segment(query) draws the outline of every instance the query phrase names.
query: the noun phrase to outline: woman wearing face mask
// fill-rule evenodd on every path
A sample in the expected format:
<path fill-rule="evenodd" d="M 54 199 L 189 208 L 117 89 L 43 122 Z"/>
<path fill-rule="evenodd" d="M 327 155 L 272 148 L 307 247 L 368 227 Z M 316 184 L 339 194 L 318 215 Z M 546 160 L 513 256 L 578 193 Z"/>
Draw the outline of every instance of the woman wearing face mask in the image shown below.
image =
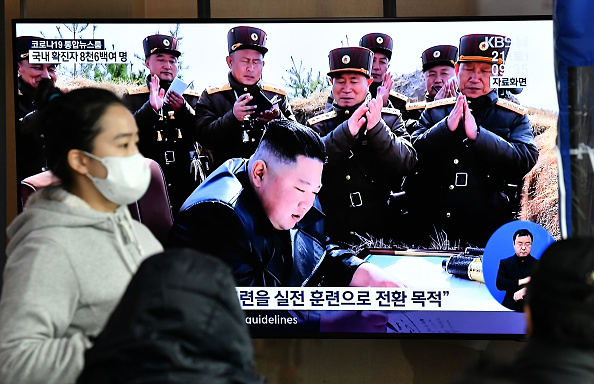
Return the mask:
<path fill-rule="evenodd" d="M 2 297 L 0 303 L 0 383 L 74 383 L 83 366 L 84 351 L 91 346 L 91 338 L 100 332 L 139 264 L 148 256 L 162 251 L 161 245 L 145 226 L 131 219 L 126 205 L 140 198 L 147 190 L 150 180 L 149 168 L 137 149 L 138 131 L 133 117 L 113 93 L 97 89 L 82 89 L 63 94 L 49 82 L 40 85 L 38 127 L 45 135 L 48 164 L 61 183 L 38 191 L 29 198 L 25 211 L 16 218 L 7 229 L 9 239 Z"/>

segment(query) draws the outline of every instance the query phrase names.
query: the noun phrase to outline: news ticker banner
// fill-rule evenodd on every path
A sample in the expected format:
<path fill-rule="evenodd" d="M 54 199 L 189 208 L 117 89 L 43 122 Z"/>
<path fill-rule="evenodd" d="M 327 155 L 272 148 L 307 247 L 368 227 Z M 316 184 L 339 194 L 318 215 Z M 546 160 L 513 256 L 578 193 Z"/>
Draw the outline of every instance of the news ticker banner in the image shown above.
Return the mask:
<path fill-rule="evenodd" d="M 349 287 L 343 288 L 295 287 L 236 287 L 237 295 L 243 310 L 379 310 L 384 311 L 397 310 L 416 311 L 509 311 L 491 297 L 487 297 L 475 288 L 424 289 L 404 288 Z"/>
<path fill-rule="evenodd" d="M 29 62 L 37 64 L 89 63 L 114 64 L 125 64 L 129 62 L 129 53 L 125 51 L 106 50 L 104 39 L 32 39 L 29 44 Z"/>
<path fill-rule="evenodd" d="M 129 58 L 128 52 L 122 51 L 92 50 L 29 50 L 29 62 L 37 64 L 51 64 L 80 63 L 95 64 L 99 63 L 104 64 L 127 64 L 129 61 L 128 56 Z"/>

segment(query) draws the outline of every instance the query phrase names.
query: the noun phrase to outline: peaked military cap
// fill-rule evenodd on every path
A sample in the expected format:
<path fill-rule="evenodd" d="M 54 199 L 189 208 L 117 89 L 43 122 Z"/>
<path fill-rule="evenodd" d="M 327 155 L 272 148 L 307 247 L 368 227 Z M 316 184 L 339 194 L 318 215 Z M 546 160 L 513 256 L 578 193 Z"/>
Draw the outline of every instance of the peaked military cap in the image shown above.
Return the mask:
<path fill-rule="evenodd" d="M 182 53 L 178 50 L 179 40 L 171 36 L 157 34 L 148 36 L 143 40 L 143 46 L 146 59 L 151 55 L 157 53 L 168 53 L 173 55 L 178 58 Z"/>
<path fill-rule="evenodd" d="M 511 44 L 511 38 L 500 35 L 488 34 L 469 34 L 461 37 L 460 41 L 458 62 L 485 62 L 493 64 L 502 64 L 504 63 Z"/>
<path fill-rule="evenodd" d="M 453 67 L 455 63 L 457 58 L 458 48 L 454 46 L 450 45 L 439 45 L 428 48 L 424 51 L 421 56 L 422 60 L 422 68 L 423 72 L 428 70 L 435 66 L 440 65 L 447 65 Z"/>
<path fill-rule="evenodd" d="M 16 41 L 17 55 L 17 62 L 24 60 L 28 60 L 31 41 L 36 40 L 43 40 L 43 37 L 29 36 L 19 36 Z"/>
<path fill-rule="evenodd" d="M 391 59 L 393 47 L 393 39 L 389 35 L 381 33 L 370 33 L 365 35 L 360 39 L 359 46 L 367 48 L 375 52 L 381 53 L 385 55 L 390 59 Z"/>
<path fill-rule="evenodd" d="M 368 78 L 371 78 L 371 73 L 374 53 L 369 49 L 362 47 L 342 47 L 331 50 L 329 54 L 329 59 L 330 71 L 328 72 L 328 76 L 333 77 L 337 74 L 343 72 L 356 72 L 364 75 Z"/>
<path fill-rule="evenodd" d="M 268 50 L 266 46 L 267 35 L 264 31 L 258 28 L 247 26 L 238 26 L 229 30 L 228 35 L 228 51 L 231 53 L 243 49 L 250 49 L 255 50 L 265 55 Z"/>

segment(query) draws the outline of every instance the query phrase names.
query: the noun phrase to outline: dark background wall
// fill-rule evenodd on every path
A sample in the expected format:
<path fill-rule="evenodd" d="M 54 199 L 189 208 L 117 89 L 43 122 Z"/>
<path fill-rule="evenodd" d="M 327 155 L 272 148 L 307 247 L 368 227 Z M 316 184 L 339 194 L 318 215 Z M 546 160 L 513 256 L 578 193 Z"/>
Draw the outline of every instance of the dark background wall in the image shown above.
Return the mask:
<path fill-rule="evenodd" d="M 385 14 L 400 17 L 532 15 L 552 15 L 552 0 L 519 1 L 515 0 L 451 0 L 440 2 L 433 0 L 305 0 L 280 2 L 276 0 L 179 0 L 166 2 L 154 0 L 112 0 L 92 1 L 70 0 L 5 0 L 2 11 L 3 15 L 1 27 L 5 32 L 0 48 L 6 51 L 0 66 L 0 89 L 6 89 L 0 97 L 0 127 L 6 138 L 6 158 L 0 157 L 0 180 L 6 180 L 6 185 L 1 188 L 0 200 L 8 202 L 0 211 L 0 220 L 8 224 L 16 215 L 16 199 L 15 144 L 14 131 L 5 127 L 14 127 L 14 67 L 12 61 L 12 39 L 11 20 L 17 18 L 190 18 L 210 16 L 216 18 L 381 17 Z M 521 342 L 498 340 L 378 340 L 361 339 L 351 340 L 280 340 L 258 339 L 254 341 L 259 371 L 267 377 L 269 383 L 295 384 L 308 383 L 409 383 L 414 384 L 435 383 L 447 383 L 483 352 L 499 358 L 510 357 L 522 346 Z M 3 251 L 0 255 L 0 269 L 4 261 Z M 3 250 L 5 243 L 0 245 Z"/>

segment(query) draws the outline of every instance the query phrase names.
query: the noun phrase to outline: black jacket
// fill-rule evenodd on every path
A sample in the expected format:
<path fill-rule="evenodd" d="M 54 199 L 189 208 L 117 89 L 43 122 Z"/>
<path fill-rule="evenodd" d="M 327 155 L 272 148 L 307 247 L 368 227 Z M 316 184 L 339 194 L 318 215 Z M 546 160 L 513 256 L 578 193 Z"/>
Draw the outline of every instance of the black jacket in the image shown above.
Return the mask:
<path fill-rule="evenodd" d="M 323 233 L 323 215 L 315 204 L 294 229 L 283 231 L 276 230 L 269 221 L 248 179 L 246 159 L 231 159 L 214 171 L 192 194 L 184 204 L 174 223 L 171 233 L 171 241 L 174 246 L 192 247 L 218 257 L 229 265 L 239 286 L 317 286 L 323 284 L 327 286 L 348 286 L 356 269 L 363 261 L 329 243 Z"/>
<path fill-rule="evenodd" d="M 94 345 L 85 353 L 85 367 L 78 380 L 78 384 L 91 384 L 200 383 L 224 384 L 231 383 L 262 383 L 255 375 L 255 361 L 251 342 L 244 316 L 238 301 L 233 279 L 227 267 L 218 260 L 191 250 L 169 250 L 163 253 L 150 257 L 142 263 L 129 285 L 120 302 L 111 315 L 104 329 L 94 341 Z"/>
<path fill-rule="evenodd" d="M 17 184 L 25 178 L 47 170 L 47 162 L 43 132 L 38 132 L 38 125 L 35 121 L 36 109 L 34 105 L 36 90 L 27 83 L 19 76 L 17 81 L 18 85 L 16 135 L 17 177 Z M 18 188 L 20 193 L 20 185 Z"/>
<path fill-rule="evenodd" d="M 519 280 L 524 278 L 530 276 L 532 269 L 538 260 L 530 255 L 520 258 L 515 255 L 510 257 L 500 260 L 499 268 L 497 273 L 496 284 L 498 290 L 506 292 L 502 305 L 510 309 L 518 311 L 523 311 L 524 304 L 524 300 L 515 301 L 513 297 L 515 292 L 526 286 L 517 284 Z M 523 268 L 524 272 L 522 274 L 520 263 L 524 264 Z"/>
<path fill-rule="evenodd" d="M 214 158 L 213 170 L 227 160 L 233 158 L 248 158 L 254 153 L 262 135 L 265 124 L 260 121 L 250 119 L 249 121 L 238 121 L 233 112 L 233 107 L 237 99 L 246 92 L 252 95 L 260 94 L 271 100 L 275 97 L 279 99 L 278 106 L 281 113 L 281 118 L 295 119 L 292 112 L 284 90 L 260 81 L 254 85 L 247 86 L 240 83 L 229 73 L 228 77 L 229 83 L 221 85 L 208 87 L 202 94 L 196 106 L 196 126 L 197 140 L 203 147 L 211 152 Z"/>
<path fill-rule="evenodd" d="M 528 340 L 527 344 L 518 354 L 513 364 L 521 383 L 532 384 L 577 384 L 594 383 L 594 348 L 579 348 L 533 337 Z"/>
<path fill-rule="evenodd" d="M 139 128 L 139 149 L 143 155 L 156 161 L 161 167 L 164 172 L 173 213 L 174 215 L 199 182 L 196 175 L 191 169 L 192 159 L 195 148 L 196 136 L 194 131 L 195 117 L 194 105 L 197 103 L 198 97 L 194 92 L 189 90 L 184 93 L 185 105 L 179 110 L 174 113 L 166 103 L 160 111 L 155 111 L 152 107 L 149 100 L 149 90 L 150 84 L 147 77 L 147 86 L 138 87 L 129 89 L 123 97 L 123 102 L 134 115 L 137 124 Z M 160 87 L 167 90 L 172 83 L 161 80 Z"/>
<path fill-rule="evenodd" d="M 510 102 L 498 100 L 496 92 L 492 91 L 486 95 L 475 99 L 468 99 L 479 130 L 478 138 L 473 142 L 467 139 L 462 123 L 453 133 L 447 128 L 447 118 L 455 103 L 455 99 L 445 99 L 429 104 L 418 122 L 412 139 L 419 159 L 416 167 L 405 183 L 405 190 L 409 203 L 408 210 L 416 228 L 426 235 L 426 240 L 431 235 L 435 236 L 435 230 L 444 230 L 451 241 L 459 239 L 477 246 L 484 246 L 490 235 L 501 225 L 512 220 L 519 207 L 519 198 L 524 177 L 535 164 L 538 158 L 538 152 L 529 120 L 523 108 Z"/>
<path fill-rule="evenodd" d="M 333 240 L 352 242 L 357 240 L 349 232 L 356 232 L 361 235 L 368 233 L 377 237 L 391 236 L 393 232 L 388 223 L 388 200 L 392 191 L 396 192 L 400 190 L 403 177 L 412 169 L 416 162 L 416 154 L 410 142 L 410 137 L 404 128 L 399 110 L 391 108 L 382 108 L 382 118 L 377 125 L 364 134 L 353 137 L 348 128 L 348 118 L 360 105 L 347 108 L 341 108 L 334 104 L 331 111 L 310 119 L 307 123 L 321 135 L 326 147 L 328 159 L 324 169 L 320 197 L 321 204 L 327 216 L 326 225 L 326 234 Z"/>

